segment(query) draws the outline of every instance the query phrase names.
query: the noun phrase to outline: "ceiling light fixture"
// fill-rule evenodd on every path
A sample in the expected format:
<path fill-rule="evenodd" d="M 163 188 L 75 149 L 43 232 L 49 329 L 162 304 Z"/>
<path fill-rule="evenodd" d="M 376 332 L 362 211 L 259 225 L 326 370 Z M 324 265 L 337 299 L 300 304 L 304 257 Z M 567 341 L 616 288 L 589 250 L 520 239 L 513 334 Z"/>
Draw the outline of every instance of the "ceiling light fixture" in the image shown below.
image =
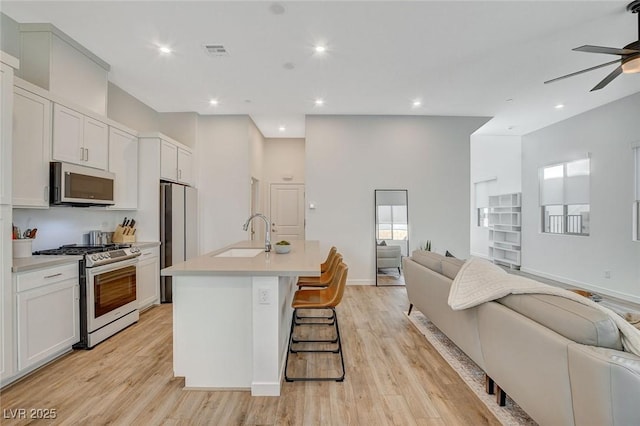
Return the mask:
<path fill-rule="evenodd" d="M 172 49 L 167 46 L 161 46 L 157 49 L 163 54 L 168 54 L 172 53 Z"/>
<path fill-rule="evenodd" d="M 563 104 L 559 104 L 555 106 L 555 109 L 563 109 L 564 107 L 564 105 Z"/>
<path fill-rule="evenodd" d="M 213 106 L 217 106 L 219 102 L 218 101 L 217 99 L 211 99 L 209 102 L 209 104 Z"/>
<path fill-rule="evenodd" d="M 629 74 L 632 73 L 636 73 L 640 72 L 640 54 L 639 54 L 634 57 L 630 57 L 623 61 L 622 66 L 621 64 L 622 72 L 625 73 Z"/>
<path fill-rule="evenodd" d="M 315 105 L 318 106 L 322 106 L 324 104 L 324 100 L 322 99 L 316 99 L 315 101 Z"/>
<path fill-rule="evenodd" d="M 420 100 L 415 100 L 412 105 L 414 106 L 412 107 L 420 107 L 422 104 Z"/>
<path fill-rule="evenodd" d="M 277 129 L 281 132 L 283 132 L 287 129 L 286 128 L 285 126 L 279 126 L 279 129 Z"/>
<path fill-rule="evenodd" d="M 316 45 L 314 49 L 316 53 L 324 53 L 326 51 L 326 47 L 322 45 Z"/>

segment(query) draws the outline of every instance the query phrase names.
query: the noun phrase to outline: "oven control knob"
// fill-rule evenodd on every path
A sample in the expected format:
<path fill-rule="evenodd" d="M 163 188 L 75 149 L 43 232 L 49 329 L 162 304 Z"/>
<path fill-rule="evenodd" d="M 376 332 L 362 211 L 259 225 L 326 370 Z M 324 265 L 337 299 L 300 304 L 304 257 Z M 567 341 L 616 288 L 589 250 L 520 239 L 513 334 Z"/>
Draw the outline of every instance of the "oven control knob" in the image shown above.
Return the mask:
<path fill-rule="evenodd" d="M 104 259 L 108 259 L 112 256 L 108 253 L 104 253 L 103 256 Z"/>
<path fill-rule="evenodd" d="M 91 258 L 93 261 L 97 261 L 99 258 L 100 257 L 96 254 L 95 254 L 91 256 Z"/>

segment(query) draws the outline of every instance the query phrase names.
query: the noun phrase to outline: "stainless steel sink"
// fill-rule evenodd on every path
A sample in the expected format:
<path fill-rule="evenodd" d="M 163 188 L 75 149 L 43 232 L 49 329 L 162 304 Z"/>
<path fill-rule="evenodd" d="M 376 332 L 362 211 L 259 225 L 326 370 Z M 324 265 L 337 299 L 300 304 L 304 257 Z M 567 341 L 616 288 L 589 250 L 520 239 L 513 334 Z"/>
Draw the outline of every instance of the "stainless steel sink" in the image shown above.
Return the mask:
<path fill-rule="evenodd" d="M 214 257 L 233 257 L 237 258 L 242 257 L 254 257 L 263 252 L 264 252 L 264 249 L 256 248 L 233 248 L 213 256 Z"/>

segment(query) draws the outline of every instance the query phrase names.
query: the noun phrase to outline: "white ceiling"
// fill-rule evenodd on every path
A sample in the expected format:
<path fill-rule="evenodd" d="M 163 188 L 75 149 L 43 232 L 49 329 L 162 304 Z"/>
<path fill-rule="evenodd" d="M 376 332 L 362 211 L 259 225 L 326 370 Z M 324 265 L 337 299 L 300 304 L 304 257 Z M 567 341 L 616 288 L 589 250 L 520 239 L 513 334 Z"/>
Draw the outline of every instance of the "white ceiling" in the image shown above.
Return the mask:
<path fill-rule="evenodd" d="M 590 94 L 589 90 L 613 69 L 614 65 L 544 86 L 543 81 L 612 60 L 612 56 L 570 51 L 584 44 L 620 47 L 638 39 L 637 16 L 626 11 L 627 1 L 489 1 L 279 2 L 285 13 L 273 14 L 274 2 L 153 1 L 131 2 L 118 1 L 16 2 L 2 0 L 1 11 L 19 22 L 50 22 L 111 65 L 110 80 L 151 107 L 162 112 L 195 111 L 201 114 L 249 114 L 266 137 L 304 137 L 304 116 L 310 114 L 455 115 L 495 117 L 477 133 L 503 135 L 521 135 L 617 99 L 640 91 L 640 74 L 622 75 L 604 89 Z M 227 57 L 207 56 L 202 44 L 223 44 L 231 54 Z M 157 45 L 170 45 L 175 53 L 162 56 L 157 50 Z M 315 44 L 324 43 L 328 50 L 322 55 L 312 51 Z M 316 98 L 324 98 L 323 107 L 313 105 Z M 219 106 L 208 105 L 211 97 L 219 100 Z M 418 98 L 423 105 L 415 109 L 411 103 Z M 561 102 L 566 107 L 560 110 L 553 107 Z M 294 69 L 285 69 L 285 63 L 293 63 Z"/>

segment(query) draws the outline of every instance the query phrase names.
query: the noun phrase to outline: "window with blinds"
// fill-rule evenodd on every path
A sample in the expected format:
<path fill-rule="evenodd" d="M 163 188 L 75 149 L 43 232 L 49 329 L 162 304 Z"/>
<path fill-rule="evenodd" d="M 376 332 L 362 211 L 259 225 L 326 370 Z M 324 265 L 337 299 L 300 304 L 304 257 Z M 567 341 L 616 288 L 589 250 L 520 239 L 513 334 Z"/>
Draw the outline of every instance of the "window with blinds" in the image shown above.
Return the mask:
<path fill-rule="evenodd" d="M 634 146 L 633 150 L 635 165 L 635 179 L 634 190 L 635 194 L 633 206 L 633 241 L 640 241 L 640 142 Z"/>
<path fill-rule="evenodd" d="M 477 213 L 477 227 L 488 227 L 489 221 L 489 196 L 496 194 L 497 182 L 497 178 L 485 180 L 474 183 L 475 193 L 475 205 Z"/>
<path fill-rule="evenodd" d="M 589 235 L 590 193 L 590 159 L 586 158 L 569 162 L 551 165 L 540 169 L 540 199 L 542 232 L 556 234 Z"/>

